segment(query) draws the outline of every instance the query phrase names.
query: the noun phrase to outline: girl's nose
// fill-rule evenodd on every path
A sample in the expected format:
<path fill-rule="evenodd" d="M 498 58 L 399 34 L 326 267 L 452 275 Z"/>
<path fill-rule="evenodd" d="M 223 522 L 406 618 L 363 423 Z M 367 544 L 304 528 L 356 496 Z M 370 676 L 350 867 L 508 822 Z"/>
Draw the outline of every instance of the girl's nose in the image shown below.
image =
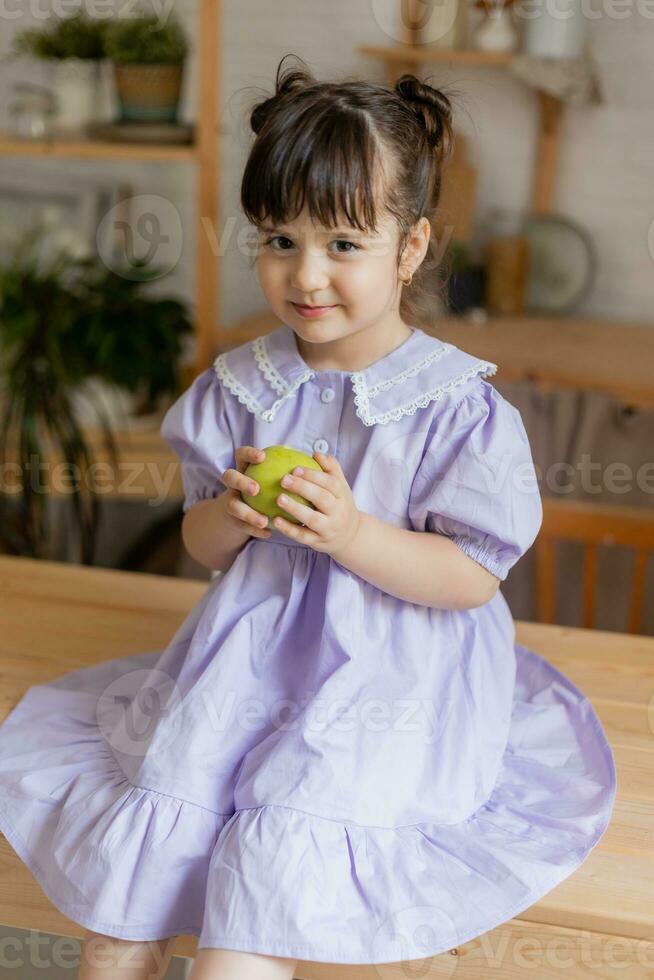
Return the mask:
<path fill-rule="evenodd" d="M 329 279 L 320 256 L 306 254 L 297 258 L 292 271 L 291 284 L 297 291 L 306 295 L 323 290 L 329 285 Z"/>

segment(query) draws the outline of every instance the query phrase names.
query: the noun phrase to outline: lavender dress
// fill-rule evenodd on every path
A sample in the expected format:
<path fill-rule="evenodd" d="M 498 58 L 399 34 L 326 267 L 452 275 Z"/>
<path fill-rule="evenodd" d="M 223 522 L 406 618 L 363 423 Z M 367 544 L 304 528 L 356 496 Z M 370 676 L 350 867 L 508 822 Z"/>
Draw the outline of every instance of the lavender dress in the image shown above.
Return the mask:
<path fill-rule="evenodd" d="M 607 828 L 617 787 L 614 760 L 597 715 L 581 691 L 537 654 L 515 642 L 514 622 L 501 591 L 482 607 L 460 611 L 442 610 L 397 599 L 352 573 L 328 555 L 299 544 L 275 528 L 269 540 L 250 538 L 226 573 L 216 577 L 164 650 L 118 658 L 29 689 L 0 728 L 0 828 L 57 908 L 87 928 L 135 941 L 195 933 L 200 945 L 337 963 L 381 963 L 437 954 L 464 943 L 524 911 L 580 866 Z M 311 455 L 316 450 L 337 456 L 359 508 L 397 527 L 446 534 L 469 556 L 502 579 L 534 542 L 543 514 L 530 449 L 519 412 L 486 380 L 497 368 L 417 329 L 393 351 L 361 371 L 314 371 L 301 359 L 291 327 L 285 326 L 222 354 L 169 409 L 160 431 L 182 461 L 186 508 L 223 490 L 218 474 L 234 464 L 235 446 L 288 444 Z"/>

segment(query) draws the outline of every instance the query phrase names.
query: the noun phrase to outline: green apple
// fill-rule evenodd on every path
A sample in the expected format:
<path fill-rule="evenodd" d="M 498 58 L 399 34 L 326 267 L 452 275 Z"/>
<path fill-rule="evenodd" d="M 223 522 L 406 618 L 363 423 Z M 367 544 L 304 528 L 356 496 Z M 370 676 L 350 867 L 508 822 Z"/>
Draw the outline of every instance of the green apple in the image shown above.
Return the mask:
<path fill-rule="evenodd" d="M 254 496 L 241 491 L 241 496 L 245 503 L 271 520 L 278 515 L 293 523 L 301 524 L 296 518 L 277 504 L 277 499 L 282 491 L 290 498 L 315 509 L 312 503 L 300 495 L 282 487 L 280 481 L 284 475 L 291 472 L 296 466 L 322 471 L 322 468 L 314 458 L 287 445 L 273 445 L 264 448 L 265 456 L 263 462 L 249 464 L 244 473 L 257 482 L 260 488 Z"/>

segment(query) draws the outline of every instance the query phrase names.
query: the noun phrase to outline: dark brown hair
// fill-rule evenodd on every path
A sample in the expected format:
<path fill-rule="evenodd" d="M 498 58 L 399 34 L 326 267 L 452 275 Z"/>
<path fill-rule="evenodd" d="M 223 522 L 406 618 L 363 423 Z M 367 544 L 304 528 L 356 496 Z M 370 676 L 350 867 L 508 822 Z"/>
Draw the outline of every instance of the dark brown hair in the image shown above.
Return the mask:
<path fill-rule="evenodd" d="M 400 234 L 396 262 L 398 269 L 411 227 L 424 215 L 431 222 L 432 231 L 429 249 L 410 286 L 403 289 L 400 310 L 404 321 L 424 325 L 434 318 L 434 294 L 440 292 L 446 279 L 433 227 L 441 188 L 442 169 L 453 147 L 452 104 L 444 92 L 410 74 L 403 74 L 392 87 L 365 81 L 319 82 L 306 67 L 283 67 L 287 54 L 278 65 L 275 92 L 251 108 L 250 125 L 256 136 L 245 167 L 241 187 L 241 202 L 245 215 L 254 225 L 270 219 L 276 225 L 294 220 L 306 202 L 312 219 L 328 228 L 338 224 L 340 211 L 358 230 L 375 232 L 377 228 L 376 202 L 397 220 Z"/>

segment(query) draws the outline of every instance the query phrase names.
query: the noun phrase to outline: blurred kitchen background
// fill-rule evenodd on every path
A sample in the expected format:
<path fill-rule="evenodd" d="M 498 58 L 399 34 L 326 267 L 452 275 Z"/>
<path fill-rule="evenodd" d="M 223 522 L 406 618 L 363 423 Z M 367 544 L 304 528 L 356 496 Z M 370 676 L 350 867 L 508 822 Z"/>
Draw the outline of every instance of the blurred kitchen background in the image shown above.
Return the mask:
<path fill-rule="evenodd" d="M 0 464 L 0 552 L 197 578 L 210 576 L 186 555 L 180 538 L 181 488 L 177 463 L 157 433 L 165 408 L 219 352 L 279 325 L 267 311 L 248 250 L 248 224 L 239 210 L 239 182 L 250 141 L 247 109 L 271 87 L 281 56 L 297 53 L 319 78 L 363 77 L 385 83 L 410 70 L 443 88 L 455 99 L 457 144 L 446 173 L 436 237 L 450 281 L 420 327 L 500 366 L 492 382 L 522 413 L 538 468 L 547 515 L 540 538 L 502 586 L 515 618 L 654 634 L 654 243 L 654 10 L 637 0 L 329 0 L 167 0 L 66 3 L 24 0 L 0 12 Z M 80 493 L 71 492 L 71 473 L 92 474 L 98 482 L 83 478 Z"/>

